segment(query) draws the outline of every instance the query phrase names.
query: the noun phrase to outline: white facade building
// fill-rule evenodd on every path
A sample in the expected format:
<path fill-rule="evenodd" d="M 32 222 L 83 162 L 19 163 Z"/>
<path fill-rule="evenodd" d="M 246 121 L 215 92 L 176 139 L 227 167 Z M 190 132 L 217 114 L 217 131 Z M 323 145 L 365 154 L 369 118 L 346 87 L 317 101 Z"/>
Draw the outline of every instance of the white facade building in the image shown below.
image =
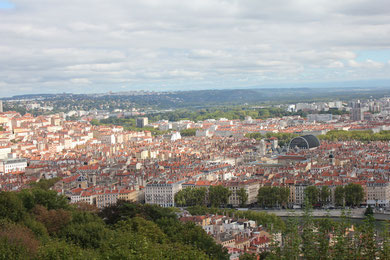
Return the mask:
<path fill-rule="evenodd" d="M 172 182 L 161 181 L 157 181 L 152 183 L 148 183 L 146 186 L 145 193 L 145 203 L 148 204 L 154 204 L 159 205 L 163 207 L 170 207 L 175 206 L 174 199 L 175 194 L 181 190 L 182 188 L 181 182 L 172 183 Z"/>
<path fill-rule="evenodd" d="M 8 160 L 1 160 L 0 163 L 0 174 L 7 174 L 13 172 L 20 172 L 20 171 L 24 172 L 26 167 L 27 167 L 27 160 L 25 159 L 10 159 Z"/>

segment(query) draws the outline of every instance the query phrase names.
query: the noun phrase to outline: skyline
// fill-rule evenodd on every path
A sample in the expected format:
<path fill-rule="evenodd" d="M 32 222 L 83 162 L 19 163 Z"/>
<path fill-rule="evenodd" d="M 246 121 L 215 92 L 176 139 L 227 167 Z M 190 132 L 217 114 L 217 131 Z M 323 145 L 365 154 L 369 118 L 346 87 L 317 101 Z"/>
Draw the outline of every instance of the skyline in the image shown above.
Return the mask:
<path fill-rule="evenodd" d="M 331 84 L 335 82 L 358 82 L 370 86 L 376 82 L 389 83 L 390 67 L 390 8 L 385 1 L 344 1 L 340 3 L 325 1 L 240 1 L 220 1 L 214 0 L 185 3 L 181 1 L 121 1 L 52 1 L 42 0 L 34 1 L 20 0 L 8 1 L 0 0 L 0 97 L 24 94 L 72 92 L 77 93 L 93 93 L 144 90 L 162 91 L 177 90 L 219 89 L 308 84 Z"/>

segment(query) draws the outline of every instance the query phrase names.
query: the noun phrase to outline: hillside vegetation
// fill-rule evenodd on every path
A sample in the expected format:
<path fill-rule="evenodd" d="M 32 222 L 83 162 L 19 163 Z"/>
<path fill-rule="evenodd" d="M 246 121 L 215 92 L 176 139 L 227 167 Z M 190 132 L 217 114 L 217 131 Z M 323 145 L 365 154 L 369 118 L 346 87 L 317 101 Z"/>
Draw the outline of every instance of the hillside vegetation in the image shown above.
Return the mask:
<path fill-rule="evenodd" d="M 163 208 L 156 206 L 135 204 L 121 201 L 116 205 L 106 208 L 101 212 L 89 205 L 71 206 L 65 197 L 57 195 L 55 191 L 34 187 L 35 188 L 18 192 L 0 192 L 0 259 L 229 259 L 226 251 L 204 232 L 202 228 L 190 223 L 180 223 L 173 209 Z"/>

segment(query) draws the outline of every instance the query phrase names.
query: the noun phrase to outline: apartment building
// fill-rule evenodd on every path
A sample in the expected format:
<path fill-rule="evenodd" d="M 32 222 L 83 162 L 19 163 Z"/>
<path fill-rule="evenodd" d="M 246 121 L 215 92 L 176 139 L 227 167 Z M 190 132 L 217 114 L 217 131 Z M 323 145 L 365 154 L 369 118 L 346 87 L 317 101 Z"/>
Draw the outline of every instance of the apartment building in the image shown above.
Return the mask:
<path fill-rule="evenodd" d="M 145 192 L 145 203 L 148 204 L 154 204 L 159 205 L 163 207 L 170 207 L 175 206 L 174 199 L 175 194 L 181 190 L 182 188 L 182 184 L 181 182 L 159 181 L 154 181 L 156 182 L 149 183 L 146 185 Z"/>
<path fill-rule="evenodd" d="M 378 180 L 371 182 L 367 182 L 367 187 L 366 185 L 367 193 L 367 203 L 368 205 L 379 206 L 389 206 L 390 204 L 390 184 L 388 181 L 382 180 Z"/>
<path fill-rule="evenodd" d="M 227 186 L 231 192 L 231 194 L 229 197 L 229 204 L 233 205 L 234 206 L 239 206 L 240 204 L 240 198 L 237 194 L 237 193 L 242 187 L 245 190 L 248 197 L 246 204 L 252 204 L 257 202 L 257 198 L 259 187 L 259 181 L 257 180 L 248 180 L 246 181 L 238 182 L 236 181 L 227 183 L 226 187 Z"/>

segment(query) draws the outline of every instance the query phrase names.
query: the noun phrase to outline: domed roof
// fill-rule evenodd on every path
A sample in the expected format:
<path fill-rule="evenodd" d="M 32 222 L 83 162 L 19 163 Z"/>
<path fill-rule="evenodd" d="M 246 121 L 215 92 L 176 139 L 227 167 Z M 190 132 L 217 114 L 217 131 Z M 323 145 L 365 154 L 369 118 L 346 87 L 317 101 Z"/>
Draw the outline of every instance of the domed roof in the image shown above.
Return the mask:
<path fill-rule="evenodd" d="M 297 147 L 301 149 L 309 149 L 314 148 L 320 146 L 320 142 L 318 138 L 316 136 L 312 135 L 303 135 L 305 136 L 300 136 L 292 139 L 289 144 L 289 149 L 293 149 L 293 148 Z"/>

